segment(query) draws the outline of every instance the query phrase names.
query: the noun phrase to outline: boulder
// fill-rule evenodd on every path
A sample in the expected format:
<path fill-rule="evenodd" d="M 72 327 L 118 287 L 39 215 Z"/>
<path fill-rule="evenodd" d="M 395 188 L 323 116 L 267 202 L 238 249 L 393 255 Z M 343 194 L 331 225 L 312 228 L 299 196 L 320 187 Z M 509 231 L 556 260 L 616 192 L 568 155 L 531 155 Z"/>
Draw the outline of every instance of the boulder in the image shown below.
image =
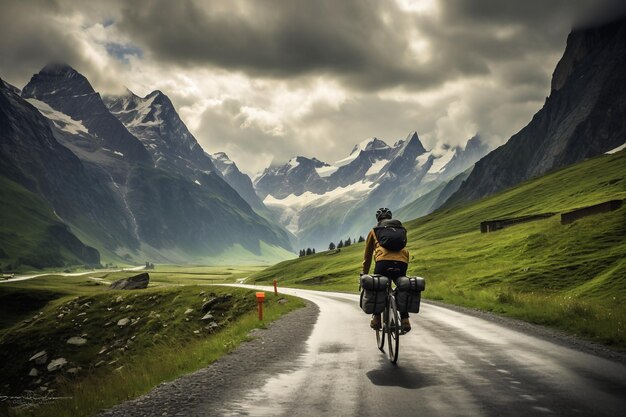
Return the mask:
<path fill-rule="evenodd" d="M 209 320 L 213 319 L 213 314 L 212 316 L 211 312 L 209 312 L 200 319 L 202 320 Z"/>
<path fill-rule="evenodd" d="M 120 290 L 124 290 L 143 289 L 147 288 L 150 279 L 148 273 L 142 273 L 137 275 L 121 279 L 114 282 L 109 286 L 109 289 Z"/>
<path fill-rule="evenodd" d="M 191 308 L 187 308 L 184 313 L 184 315 L 187 315 L 193 313 L 194 310 Z"/>
<path fill-rule="evenodd" d="M 117 323 L 118 326 L 123 326 L 127 325 L 130 321 L 129 318 L 122 318 L 124 319 L 120 319 Z"/>
<path fill-rule="evenodd" d="M 61 357 L 53 360 L 48 364 L 47 369 L 49 372 L 53 372 L 60 369 L 67 364 L 67 360 L 66 359 Z"/>
<path fill-rule="evenodd" d="M 37 377 L 39 374 L 40 373 L 36 370 L 38 369 L 32 368 L 29 373 L 29 376 L 33 377 Z"/>
<path fill-rule="evenodd" d="M 85 344 L 86 344 L 87 340 L 85 338 L 81 337 L 72 337 L 68 339 L 66 343 L 69 344 L 77 346 L 81 346 Z"/>

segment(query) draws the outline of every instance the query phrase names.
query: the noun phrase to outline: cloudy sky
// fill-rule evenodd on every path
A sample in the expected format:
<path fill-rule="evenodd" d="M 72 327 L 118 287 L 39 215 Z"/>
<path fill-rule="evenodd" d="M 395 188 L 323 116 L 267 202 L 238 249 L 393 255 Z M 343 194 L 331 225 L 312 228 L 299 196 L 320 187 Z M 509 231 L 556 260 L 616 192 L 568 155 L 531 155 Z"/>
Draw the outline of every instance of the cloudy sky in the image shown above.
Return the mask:
<path fill-rule="evenodd" d="M 550 76 L 565 47 L 567 36 L 573 25 L 586 25 L 590 17 L 600 19 L 615 12 L 615 0 L 292 0 L 68 1 L 0 0 L 0 77 L 21 88 L 49 61 L 69 63 L 86 76 L 101 94 L 118 94 L 125 86 L 142 96 L 158 88 L 169 96 L 192 132 L 207 152 L 225 151 L 246 172 L 253 173 L 295 155 L 315 156 L 330 163 L 347 155 L 355 143 L 375 135 L 391 144 L 416 129 L 427 148 L 436 148 L 443 143 L 462 144 L 476 132 L 497 146 L 526 124 L 550 92 Z"/>

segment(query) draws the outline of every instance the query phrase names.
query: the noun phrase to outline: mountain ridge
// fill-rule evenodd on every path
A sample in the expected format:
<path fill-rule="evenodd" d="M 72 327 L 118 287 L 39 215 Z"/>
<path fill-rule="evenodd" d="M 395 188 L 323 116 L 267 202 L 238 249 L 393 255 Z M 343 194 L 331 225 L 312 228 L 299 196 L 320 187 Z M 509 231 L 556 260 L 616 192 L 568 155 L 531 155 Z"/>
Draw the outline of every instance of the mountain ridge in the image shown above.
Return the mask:
<path fill-rule="evenodd" d="M 474 200 L 500 191 L 527 179 L 542 175 L 552 170 L 601 154 L 622 144 L 626 135 L 626 38 L 626 16 L 599 27 L 573 30 L 568 37 L 566 49 L 553 74 L 550 94 L 543 106 L 533 117 L 529 123 L 504 144 L 480 160 L 473 171 L 457 192 L 446 202 L 446 206 Z"/>

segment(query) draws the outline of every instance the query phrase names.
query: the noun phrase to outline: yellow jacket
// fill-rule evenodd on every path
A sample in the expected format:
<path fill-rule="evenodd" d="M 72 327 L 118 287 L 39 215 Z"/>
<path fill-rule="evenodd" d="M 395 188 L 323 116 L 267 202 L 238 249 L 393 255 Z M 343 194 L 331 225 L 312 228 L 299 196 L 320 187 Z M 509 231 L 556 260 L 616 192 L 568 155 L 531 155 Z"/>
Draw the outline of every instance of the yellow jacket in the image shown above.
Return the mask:
<path fill-rule="evenodd" d="M 405 248 L 397 252 L 393 252 L 388 250 L 379 244 L 373 229 L 369 233 L 366 240 L 364 258 L 362 269 L 362 273 L 367 274 L 370 268 L 373 254 L 375 262 L 386 260 L 393 261 L 400 261 L 409 264 L 409 251 Z"/>

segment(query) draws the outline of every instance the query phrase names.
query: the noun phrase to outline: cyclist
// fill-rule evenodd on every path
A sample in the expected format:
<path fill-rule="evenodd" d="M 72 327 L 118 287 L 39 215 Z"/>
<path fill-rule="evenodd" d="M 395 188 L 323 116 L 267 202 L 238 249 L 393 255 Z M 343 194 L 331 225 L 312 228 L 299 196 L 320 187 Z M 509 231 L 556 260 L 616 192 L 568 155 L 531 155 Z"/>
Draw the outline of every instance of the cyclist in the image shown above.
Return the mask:
<path fill-rule="evenodd" d="M 376 213 L 377 225 L 369 233 L 366 240 L 364 258 L 361 274 L 368 274 L 370 268 L 373 255 L 375 261 L 374 274 L 382 275 L 391 279 L 395 282 L 397 278 L 406 275 L 409 259 L 409 253 L 405 246 L 406 244 L 406 231 L 399 220 L 392 220 L 392 212 L 387 208 L 379 208 Z M 401 313 L 401 325 L 402 331 L 406 333 L 412 329 L 409 320 L 409 313 Z M 381 328 L 381 314 L 373 314 L 371 322 L 371 327 L 376 330 Z M 380 243 L 381 239 L 385 242 L 385 246 Z"/>

